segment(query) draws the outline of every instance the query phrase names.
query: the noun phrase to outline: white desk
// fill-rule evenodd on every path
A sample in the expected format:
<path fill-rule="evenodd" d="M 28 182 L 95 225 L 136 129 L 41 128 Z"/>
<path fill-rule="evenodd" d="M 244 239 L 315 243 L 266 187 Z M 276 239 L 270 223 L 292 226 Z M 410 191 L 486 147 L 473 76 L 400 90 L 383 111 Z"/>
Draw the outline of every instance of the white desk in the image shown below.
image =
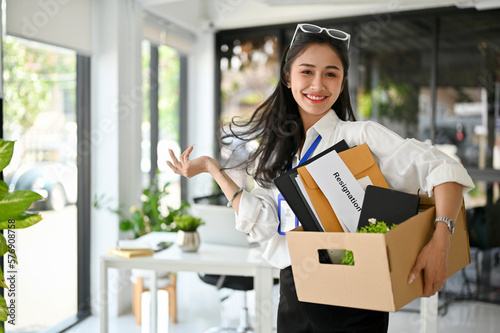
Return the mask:
<path fill-rule="evenodd" d="M 271 333 L 273 329 L 273 276 L 276 276 L 276 269 L 265 262 L 261 257 L 261 248 L 246 248 L 206 244 L 202 243 L 197 253 L 184 253 L 174 244 L 169 248 L 156 254 L 152 257 L 146 257 L 127 259 L 115 256 L 105 256 L 101 258 L 101 298 L 100 309 L 101 333 L 108 333 L 108 268 L 129 269 L 146 269 L 152 271 L 151 281 L 150 326 L 150 333 L 157 333 L 157 308 L 156 271 L 186 271 L 213 274 L 248 276 L 254 276 L 255 304 L 255 333 Z M 420 320 L 420 333 L 432 333 L 437 332 L 437 293 L 434 297 L 421 299 Z M 165 240 L 175 241 L 176 234 L 166 233 L 152 233 L 140 238 L 149 242 L 153 245 Z"/>
<path fill-rule="evenodd" d="M 261 257 L 261 251 L 260 247 L 248 248 L 207 244 L 202 242 L 198 252 L 188 253 L 183 252 L 174 244 L 169 248 L 157 253 L 152 257 L 144 257 L 129 259 L 113 256 L 102 256 L 101 261 L 100 281 L 101 295 L 100 311 L 101 333 L 108 333 L 108 295 L 109 291 L 108 280 L 108 268 L 127 269 L 144 269 L 152 271 L 151 284 L 150 333 L 157 333 L 157 289 L 157 271 L 185 271 L 212 274 L 247 276 L 254 276 L 255 304 L 255 333 L 271 333 L 273 329 L 273 276 L 275 268 L 266 263 Z M 175 234 L 163 233 L 152 233 L 140 238 L 155 244 L 161 241 L 175 239 Z"/>

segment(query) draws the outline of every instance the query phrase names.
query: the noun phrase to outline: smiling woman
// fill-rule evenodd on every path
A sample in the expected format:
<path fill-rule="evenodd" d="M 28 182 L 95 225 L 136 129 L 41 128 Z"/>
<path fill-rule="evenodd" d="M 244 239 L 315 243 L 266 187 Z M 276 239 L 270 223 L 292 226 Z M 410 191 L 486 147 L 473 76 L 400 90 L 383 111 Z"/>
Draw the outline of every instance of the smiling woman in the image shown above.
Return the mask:
<path fill-rule="evenodd" d="M 267 243 L 263 256 L 270 264 L 280 269 L 280 303 L 278 309 L 278 332 L 317 332 L 338 331 L 364 333 L 385 333 L 388 329 L 388 313 L 364 308 L 353 308 L 303 302 L 298 300 L 292 271 L 290 254 L 287 243 L 287 232 L 299 223 L 291 210 L 280 204 L 283 197 L 273 181 L 294 167 L 307 161 L 309 157 L 324 151 L 342 140 L 350 147 L 367 145 L 379 165 L 388 187 L 404 192 L 415 193 L 421 189 L 436 197 L 436 216 L 453 220 L 457 218 L 463 194 L 474 187 L 473 181 L 462 166 L 431 145 L 412 139 L 404 139 L 385 127 L 374 122 L 356 122 L 351 105 L 347 85 L 349 64 L 348 51 L 349 39 L 340 39 L 330 33 L 328 28 L 320 28 L 313 32 L 300 28 L 309 24 L 299 24 L 289 49 L 285 51 L 281 64 L 280 80 L 272 94 L 251 115 L 249 120 L 241 122 L 232 119 L 228 134 L 222 140 L 236 138 L 245 142 L 258 139 L 259 145 L 250 155 L 247 165 L 256 162 L 254 175 L 257 185 L 251 192 L 242 191 L 215 159 L 208 156 L 189 159 L 194 147 L 190 146 L 178 157 L 170 150 L 171 161 L 167 163 L 175 173 L 189 178 L 204 173 L 209 173 L 220 187 L 237 214 L 236 228 L 250 235 L 253 240 Z M 450 230 L 442 223 L 437 223 L 432 237 L 421 251 L 408 277 L 408 285 L 423 271 L 425 280 L 423 296 L 430 296 L 441 290 L 446 280 L 446 259 L 450 242 Z M 282 216 L 292 221 L 282 228 Z"/>

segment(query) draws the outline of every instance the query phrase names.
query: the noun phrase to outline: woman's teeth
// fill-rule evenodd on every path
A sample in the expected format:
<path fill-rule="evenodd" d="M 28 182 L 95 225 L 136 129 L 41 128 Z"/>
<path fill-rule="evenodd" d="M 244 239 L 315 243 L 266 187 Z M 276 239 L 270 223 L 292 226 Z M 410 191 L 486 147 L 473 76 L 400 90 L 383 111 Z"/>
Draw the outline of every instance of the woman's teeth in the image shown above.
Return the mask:
<path fill-rule="evenodd" d="M 318 96 L 310 95 L 306 95 L 307 98 L 314 100 L 321 100 L 327 98 L 324 96 Z"/>

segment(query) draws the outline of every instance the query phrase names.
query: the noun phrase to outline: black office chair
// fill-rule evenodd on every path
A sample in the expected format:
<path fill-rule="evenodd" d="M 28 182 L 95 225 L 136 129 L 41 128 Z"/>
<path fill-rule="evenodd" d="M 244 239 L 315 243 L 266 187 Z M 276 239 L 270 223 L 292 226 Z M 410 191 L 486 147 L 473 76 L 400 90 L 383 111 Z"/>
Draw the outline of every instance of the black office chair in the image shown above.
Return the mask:
<path fill-rule="evenodd" d="M 226 332 L 245 333 L 250 333 L 254 331 L 250 326 L 248 318 L 247 297 L 246 291 L 253 290 L 254 286 L 253 281 L 253 277 L 235 276 L 205 274 L 204 274 L 199 274 L 200 279 L 206 283 L 215 286 L 218 290 L 225 288 L 244 292 L 244 302 L 242 310 L 241 310 L 239 326 L 236 328 L 223 327 L 219 326 L 211 328 L 204 333 Z M 220 300 L 223 301 L 229 297 L 225 297 Z"/>
<path fill-rule="evenodd" d="M 218 326 L 208 330 L 204 333 L 228 332 L 250 333 L 254 330 L 250 327 L 248 315 L 247 300 L 247 292 L 254 289 L 253 277 L 235 276 L 204 274 L 199 274 L 201 280 L 208 284 L 213 285 L 219 290 L 225 288 L 244 292 L 244 304 L 241 313 L 239 326 L 236 328 L 226 328 Z M 227 199 L 223 193 L 216 193 L 208 196 L 198 197 L 192 200 L 197 204 L 225 205 L 227 203 Z M 278 284 L 279 280 L 275 279 L 273 284 Z M 225 297 L 220 300 L 224 301 L 229 297 Z"/>

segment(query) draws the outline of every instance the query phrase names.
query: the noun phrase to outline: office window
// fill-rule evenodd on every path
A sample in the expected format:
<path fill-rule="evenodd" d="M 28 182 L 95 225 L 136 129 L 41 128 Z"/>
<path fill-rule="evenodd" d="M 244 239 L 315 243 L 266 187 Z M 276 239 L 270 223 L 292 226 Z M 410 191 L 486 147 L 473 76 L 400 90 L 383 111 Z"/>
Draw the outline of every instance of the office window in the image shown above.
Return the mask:
<path fill-rule="evenodd" d="M 273 91 L 279 79 L 279 63 L 278 40 L 275 34 L 256 34 L 251 37 L 233 38 L 218 41 L 219 62 L 221 79 L 220 84 L 220 124 L 228 124 L 234 116 L 239 117 L 244 120 L 248 118 L 251 114 Z M 246 160 L 250 150 L 252 149 L 252 145 L 239 146 L 240 142 L 234 139 L 229 146 L 223 146 L 220 152 L 221 165 L 228 167 L 237 165 Z M 226 172 L 240 185 L 249 188 L 253 186 L 252 181 L 243 169 L 231 169 Z"/>
<path fill-rule="evenodd" d="M 166 163 L 170 158 L 168 154 L 168 148 L 172 149 L 178 156 L 180 152 L 181 128 L 181 113 L 180 109 L 181 97 L 181 54 L 173 48 L 163 45 L 158 46 L 144 40 L 143 49 L 144 105 L 142 129 L 143 134 L 141 167 L 144 177 L 143 185 L 147 187 L 155 174 L 158 186 L 162 187 L 168 183 L 167 190 L 169 194 L 166 198 L 166 203 L 172 207 L 179 207 L 181 203 L 181 187 L 180 176 L 171 172 Z"/>
<path fill-rule="evenodd" d="M 33 209 L 42 210 L 43 220 L 36 225 L 17 232 L 17 254 L 19 259 L 18 290 L 16 303 L 18 316 L 15 327 L 6 323 L 6 332 L 31 332 L 49 329 L 78 314 L 78 265 L 80 258 L 77 250 L 78 242 L 77 196 L 79 192 L 77 156 L 78 131 L 76 102 L 77 72 L 77 57 L 76 52 L 5 35 L 3 42 L 4 116 L 2 120 L 4 139 L 16 140 L 14 157 L 9 167 L 4 170 L 4 176 L 10 190 L 29 189 L 39 193 L 46 199 L 35 203 Z M 47 290 L 46 294 L 41 294 L 39 290 Z"/>
<path fill-rule="evenodd" d="M 436 142 L 449 147 L 467 168 L 479 170 L 475 188 L 467 198 L 468 207 L 474 207 L 474 218 L 469 221 L 471 244 L 483 248 L 496 247 L 500 246 L 500 229 L 498 219 L 500 215 L 499 188 L 499 178 L 493 181 L 482 177 L 493 170 L 500 170 L 500 32 L 499 11 L 474 12 L 474 15 L 460 13 L 442 17 L 439 26 L 439 54 L 437 87 Z"/>
<path fill-rule="evenodd" d="M 480 12 L 473 16 L 460 14 L 442 18 L 440 22 L 439 55 L 436 122 L 437 126 L 436 142 L 450 146 L 463 163 L 468 167 L 481 169 L 500 169 L 500 116 L 499 112 L 500 90 L 500 61 L 500 23 L 497 16 L 490 12 Z M 471 204 L 475 206 L 484 206 L 487 202 L 488 186 L 484 183 L 478 183 L 475 196 Z M 498 183 L 490 184 L 494 190 L 492 202 L 496 202 L 498 198 Z"/>
<path fill-rule="evenodd" d="M 358 120 L 370 119 L 378 122 L 393 130 L 404 137 L 412 137 L 424 139 L 423 133 L 428 133 L 431 113 L 430 92 L 430 74 L 431 66 L 433 21 L 427 18 L 404 20 L 394 20 L 387 26 L 376 31 L 372 30 L 373 22 L 362 22 L 354 29 L 359 34 L 370 34 L 370 39 L 353 38 L 352 50 L 360 50 L 358 69 L 357 73 L 352 73 L 353 76 L 358 75 L 357 108 L 356 113 Z M 361 46 L 356 43 L 362 41 Z"/>

